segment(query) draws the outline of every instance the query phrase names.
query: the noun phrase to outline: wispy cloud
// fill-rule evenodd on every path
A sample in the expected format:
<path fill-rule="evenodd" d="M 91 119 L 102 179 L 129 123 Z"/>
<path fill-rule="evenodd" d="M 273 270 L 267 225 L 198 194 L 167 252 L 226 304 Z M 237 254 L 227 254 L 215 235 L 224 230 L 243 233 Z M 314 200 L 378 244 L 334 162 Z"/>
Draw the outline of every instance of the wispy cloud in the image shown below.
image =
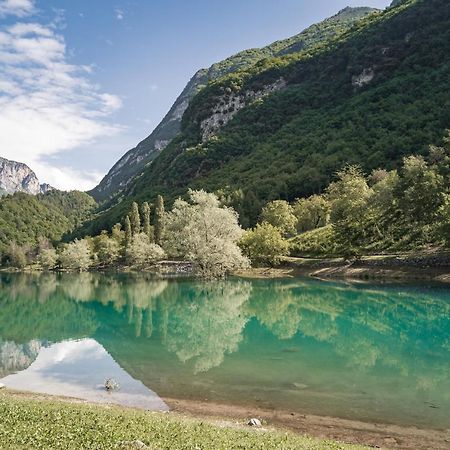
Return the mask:
<path fill-rule="evenodd" d="M 0 17 L 11 16 L 23 17 L 28 16 L 35 12 L 35 7 L 34 0 L 0 0 Z"/>
<path fill-rule="evenodd" d="M 122 10 L 119 8 L 115 8 L 114 13 L 115 11 L 116 19 L 119 20 L 123 20 L 124 18 L 124 14 L 123 10 Z"/>
<path fill-rule="evenodd" d="M 69 167 L 56 166 L 48 162 L 51 156 L 91 143 L 96 139 L 117 133 L 121 127 L 110 123 L 110 114 L 121 107 L 121 99 L 113 94 L 102 92 L 99 87 L 90 80 L 91 66 L 83 65 L 75 65 L 70 62 L 65 41 L 59 29 L 53 24 L 45 24 L 19 21 L 13 25 L 0 27 L 0 156 L 26 163 L 37 172 L 40 179 L 62 189 L 93 187 L 100 177 L 97 173 L 80 173 Z M 15 5 L 15 16 L 21 16 L 29 8 L 34 7 L 33 3 L 25 0 L 0 1 L 0 11 L 8 6 L 10 12 Z"/>

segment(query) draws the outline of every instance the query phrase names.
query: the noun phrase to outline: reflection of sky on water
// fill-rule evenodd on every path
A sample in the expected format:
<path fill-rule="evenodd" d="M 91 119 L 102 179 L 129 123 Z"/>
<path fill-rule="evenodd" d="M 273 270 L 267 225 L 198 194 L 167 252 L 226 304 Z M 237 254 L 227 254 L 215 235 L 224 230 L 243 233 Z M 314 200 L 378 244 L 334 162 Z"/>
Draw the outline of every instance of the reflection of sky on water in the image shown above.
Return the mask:
<path fill-rule="evenodd" d="M 134 379 L 118 365 L 102 346 L 93 339 L 81 339 L 83 340 L 61 342 L 41 349 L 35 361 L 26 369 L 16 374 L 10 375 L 1 380 L 8 388 L 55 395 L 74 397 L 100 403 L 111 403 L 151 410 L 168 410 L 167 405 L 160 399 L 158 395 L 149 389 L 141 382 Z M 109 393 L 104 389 L 105 379 L 113 378 L 120 384 L 120 389 Z"/>

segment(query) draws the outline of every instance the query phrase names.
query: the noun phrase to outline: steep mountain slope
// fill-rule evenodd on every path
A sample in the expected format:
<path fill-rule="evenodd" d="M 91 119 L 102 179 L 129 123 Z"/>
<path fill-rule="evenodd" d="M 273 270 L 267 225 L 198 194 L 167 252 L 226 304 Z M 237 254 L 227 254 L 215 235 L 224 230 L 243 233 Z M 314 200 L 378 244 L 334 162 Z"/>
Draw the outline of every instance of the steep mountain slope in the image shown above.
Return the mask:
<path fill-rule="evenodd" d="M 85 193 L 75 191 L 67 192 L 53 190 L 45 194 L 32 195 L 20 192 L 0 198 L 0 254 L 5 251 L 10 243 L 14 241 L 19 244 L 25 244 L 36 245 L 40 236 L 56 242 L 65 234 L 80 226 L 90 215 L 97 205 L 92 197 Z"/>
<path fill-rule="evenodd" d="M 230 73 L 251 67 L 262 59 L 291 54 L 311 48 L 321 42 L 329 40 L 346 31 L 357 21 L 376 10 L 371 8 L 362 7 L 358 8 L 346 8 L 334 16 L 318 24 L 313 25 L 297 35 L 287 39 L 278 41 L 264 48 L 245 50 L 221 62 L 214 64 L 208 69 L 200 69 L 189 82 L 168 113 L 152 133 L 135 147 L 124 155 L 113 167 L 97 187 L 90 192 L 97 200 L 102 201 L 121 190 L 129 183 L 133 176 L 142 171 L 168 144 L 180 132 L 181 119 L 192 98 L 211 81 L 218 79 Z"/>
<path fill-rule="evenodd" d="M 152 201 L 159 192 L 171 199 L 186 192 L 187 187 L 223 190 L 240 213 L 243 224 L 248 225 L 254 222 L 263 202 L 278 198 L 292 199 L 321 191 L 329 182 L 336 170 L 348 163 L 359 163 L 367 171 L 380 167 L 397 168 L 404 155 L 425 152 L 429 144 L 439 144 L 450 122 L 450 2 L 446 0 L 408 0 L 382 13 L 370 17 L 329 45 L 280 58 L 266 60 L 246 70 L 232 74 L 211 84 L 196 95 L 184 115 L 182 132 L 123 193 L 122 201 L 98 218 L 92 229 L 102 228 L 119 219 L 132 199 Z"/>
<path fill-rule="evenodd" d="M 48 184 L 40 184 L 36 174 L 25 164 L 0 157 L 0 196 L 6 194 L 12 194 L 16 192 L 23 192 L 35 195 L 46 192 L 52 189 Z"/>

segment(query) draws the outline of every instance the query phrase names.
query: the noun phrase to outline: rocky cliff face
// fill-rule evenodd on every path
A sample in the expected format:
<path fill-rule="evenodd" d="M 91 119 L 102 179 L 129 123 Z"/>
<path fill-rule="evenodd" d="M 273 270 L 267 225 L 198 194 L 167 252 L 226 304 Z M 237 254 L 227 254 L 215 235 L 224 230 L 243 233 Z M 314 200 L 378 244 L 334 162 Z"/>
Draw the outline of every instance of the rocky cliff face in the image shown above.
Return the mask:
<path fill-rule="evenodd" d="M 348 7 L 332 17 L 318 24 L 313 25 L 295 36 L 275 42 L 267 47 L 245 50 L 205 69 L 201 69 L 193 76 L 168 113 L 152 133 L 135 147 L 127 152 L 113 167 L 98 185 L 89 193 L 98 201 L 104 201 L 125 188 L 134 177 L 143 171 L 178 134 L 181 128 L 181 120 L 191 101 L 200 90 L 210 82 L 230 73 L 248 68 L 265 58 L 290 54 L 305 50 L 316 45 L 320 42 L 324 42 L 347 30 L 357 21 L 376 10 L 364 7 L 354 8 Z M 247 104 L 250 98 L 242 99 L 235 99 L 231 107 L 232 113 L 226 113 L 219 108 L 208 123 L 203 124 L 205 129 L 203 135 L 205 139 L 210 137 L 240 109 Z"/>
<path fill-rule="evenodd" d="M 26 165 L 22 163 L 5 159 L 0 157 L 0 195 L 11 194 L 18 192 L 23 192 L 35 195 L 46 192 L 52 189 L 48 184 L 40 184 L 36 174 Z"/>

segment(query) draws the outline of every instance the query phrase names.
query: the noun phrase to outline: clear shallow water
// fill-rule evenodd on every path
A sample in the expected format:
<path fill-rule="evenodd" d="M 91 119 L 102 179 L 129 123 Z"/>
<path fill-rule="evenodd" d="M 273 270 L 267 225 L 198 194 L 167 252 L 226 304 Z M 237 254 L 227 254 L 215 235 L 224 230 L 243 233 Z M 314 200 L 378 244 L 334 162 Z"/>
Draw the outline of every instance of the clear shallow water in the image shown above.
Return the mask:
<path fill-rule="evenodd" d="M 0 377 L 34 371 L 39 358 L 56 344 L 71 346 L 70 341 L 88 338 L 106 350 L 112 358 L 106 367 L 122 369 L 138 383 L 142 382 L 157 398 L 188 399 L 284 410 L 362 420 L 441 428 L 450 428 L 450 290 L 447 286 L 393 285 L 357 285 L 306 280 L 233 280 L 210 283 L 198 281 L 157 280 L 137 275 L 66 274 L 0 274 Z M 100 366 L 81 349 L 80 359 L 70 360 L 73 368 L 63 381 L 73 387 L 88 379 L 93 390 L 98 380 Z M 51 388 L 57 365 L 46 363 L 46 382 Z"/>

